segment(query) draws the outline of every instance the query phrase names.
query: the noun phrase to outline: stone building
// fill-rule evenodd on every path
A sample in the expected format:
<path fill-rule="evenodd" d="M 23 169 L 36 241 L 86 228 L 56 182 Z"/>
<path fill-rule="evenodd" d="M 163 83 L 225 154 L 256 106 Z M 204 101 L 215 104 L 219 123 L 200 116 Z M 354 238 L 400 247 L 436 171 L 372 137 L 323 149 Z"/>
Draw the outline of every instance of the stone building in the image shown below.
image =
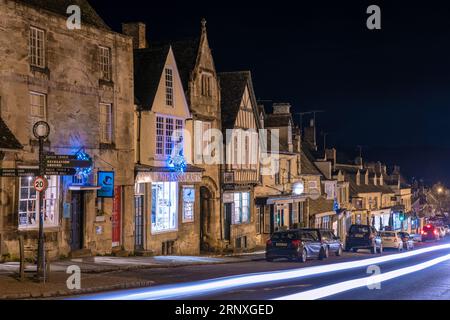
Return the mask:
<path fill-rule="evenodd" d="M 221 93 L 222 128 L 224 139 L 226 164 L 222 170 L 223 177 L 222 194 L 223 215 L 221 221 L 221 240 L 224 246 L 232 250 L 246 250 L 256 248 L 256 242 L 255 191 L 255 186 L 259 184 L 260 171 L 258 131 L 261 127 L 258 112 L 258 107 L 255 96 L 250 71 L 236 72 L 219 73 Z"/>
<path fill-rule="evenodd" d="M 135 81 L 135 94 L 137 105 L 136 122 L 136 178 L 134 218 L 135 230 L 135 251 L 145 253 L 161 255 L 196 255 L 200 253 L 200 184 L 202 180 L 202 168 L 193 167 L 190 150 L 193 122 L 173 51 L 170 45 L 153 45 L 149 48 L 135 43 L 136 50 L 134 55 Z"/>
<path fill-rule="evenodd" d="M 18 256 L 17 232 L 24 233 L 27 246 L 36 246 L 39 206 L 44 208 L 46 245 L 52 257 L 72 255 L 108 254 L 115 250 L 133 250 L 132 200 L 134 193 L 134 182 L 133 117 L 134 111 L 133 90 L 132 39 L 112 31 L 85 0 L 64 1 L 50 0 L 22 0 L 18 1 L 0 0 L 0 81 L 1 117 L 23 147 L 16 153 L 7 152 L 0 166 L 14 168 L 38 168 L 38 145 L 31 131 L 35 122 L 44 120 L 50 124 L 51 132 L 44 149 L 49 153 L 74 155 L 81 159 L 92 159 L 92 168 L 78 169 L 75 176 L 48 176 L 49 187 L 44 196 L 44 204 L 38 204 L 37 195 L 33 188 L 31 176 L 0 178 L 4 201 L 0 205 L 0 214 L 3 218 L 0 227 L 0 250 L 3 255 Z M 70 30 L 67 25 L 67 7 L 74 4 L 81 8 L 81 29 Z M 109 178 L 99 181 L 98 176 L 101 172 L 106 173 Z M 103 194 L 102 182 L 110 188 Z"/>

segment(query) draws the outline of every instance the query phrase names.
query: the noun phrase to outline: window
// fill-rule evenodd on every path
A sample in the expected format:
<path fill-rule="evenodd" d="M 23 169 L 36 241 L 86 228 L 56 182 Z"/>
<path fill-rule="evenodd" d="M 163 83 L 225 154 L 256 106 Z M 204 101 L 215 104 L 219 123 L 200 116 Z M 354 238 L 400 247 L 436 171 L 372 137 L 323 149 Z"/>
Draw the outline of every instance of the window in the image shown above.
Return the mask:
<path fill-rule="evenodd" d="M 47 98 L 45 94 L 38 93 L 34 92 L 30 92 L 30 108 L 31 124 L 31 128 L 39 121 L 45 121 L 46 119 L 46 112 Z"/>
<path fill-rule="evenodd" d="M 169 68 L 166 68 L 165 70 L 165 74 L 166 94 L 166 105 L 168 106 L 172 106 L 174 105 L 173 98 L 173 70 Z"/>
<path fill-rule="evenodd" d="M 202 83 L 201 90 L 202 96 L 211 97 L 212 95 L 212 77 L 209 75 L 202 75 Z"/>
<path fill-rule="evenodd" d="M 292 160 L 288 160 L 287 163 L 287 176 L 288 174 L 287 178 L 289 184 L 290 183 L 292 182 Z"/>
<path fill-rule="evenodd" d="M 30 51 L 30 62 L 31 66 L 33 66 L 41 68 L 45 68 L 45 31 L 31 26 L 30 31 L 29 47 Z"/>
<path fill-rule="evenodd" d="M 264 207 L 257 207 L 256 210 L 256 234 L 260 235 L 263 231 L 262 228 L 264 221 Z"/>
<path fill-rule="evenodd" d="M 183 223 L 187 223 L 194 222 L 194 217 L 195 195 L 195 190 L 193 186 L 184 186 L 183 189 Z"/>
<path fill-rule="evenodd" d="M 184 121 L 181 119 L 169 118 L 171 117 L 156 116 L 156 155 L 161 156 L 171 156 L 174 146 L 174 141 L 181 143 L 183 140 L 183 136 L 182 131 L 184 127 Z M 176 131 L 176 137 L 173 137 L 175 129 Z"/>
<path fill-rule="evenodd" d="M 178 184 L 175 182 L 160 182 L 152 184 L 152 210 L 151 215 L 152 229 L 152 233 L 157 233 L 177 230 L 177 196 Z"/>
<path fill-rule="evenodd" d="M 270 215 L 270 210 L 265 210 L 264 213 L 264 234 L 270 234 L 271 232 L 271 227 L 270 220 L 271 222 Z"/>
<path fill-rule="evenodd" d="M 276 171 L 274 175 L 274 179 L 275 185 L 279 185 L 281 184 L 280 173 L 280 165 L 279 160 L 275 160 L 276 162 Z"/>
<path fill-rule="evenodd" d="M 113 132 L 112 105 L 110 104 L 101 103 L 100 106 L 100 142 L 106 144 L 111 144 L 113 141 Z"/>
<path fill-rule="evenodd" d="M 109 48 L 100 46 L 99 49 L 99 59 L 100 75 L 100 79 L 107 81 L 111 81 L 112 77 L 111 76 L 112 65 L 111 64 L 111 49 Z"/>
<path fill-rule="evenodd" d="M 212 135 L 211 130 L 212 126 L 210 122 L 204 122 L 202 123 L 203 127 L 202 125 L 203 134 L 202 132 L 203 145 L 203 149 L 202 151 L 204 156 L 209 155 L 211 155 L 212 151 L 211 145 L 213 141 L 212 140 Z"/>
<path fill-rule="evenodd" d="M 234 207 L 233 224 L 241 224 L 250 222 L 250 194 L 248 193 L 235 193 L 234 196 Z"/>
<path fill-rule="evenodd" d="M 37 228 L 39 225 L 38 199 L 40 194 L 35 191 L 33 184 L 34 179 L 30 177 L 21 177 L 19 185 L 20 190 L 19 197 L 19 229 L 30 228 Z M 59 182 L 58 177 L 53 176 L 48 179 L 49 186 L 44 195 L 43 203 L 41 205 L 41 209 L 43 210 L 44 222 L 44 227 L 51 227 L 58 226 L 58 214 L 59 210 L 58 201 L 58 196 Z"/>

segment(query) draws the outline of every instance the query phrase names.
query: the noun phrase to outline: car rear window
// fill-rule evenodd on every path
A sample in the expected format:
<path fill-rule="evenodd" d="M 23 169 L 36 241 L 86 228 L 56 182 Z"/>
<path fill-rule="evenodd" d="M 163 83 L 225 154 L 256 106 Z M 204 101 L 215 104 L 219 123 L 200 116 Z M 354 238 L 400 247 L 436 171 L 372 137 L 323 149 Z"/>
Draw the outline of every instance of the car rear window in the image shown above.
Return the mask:
<path fill-rule="evenodd" d="M 281 233 L 274 233 L 272 236 L 272 240 L 299 240 L 299 234 L 296 232 L 283 232 Z"/>
<path fill-rule="evenodd" d="M 350 230 L 350 233 L 352 234 L 365 233 L 363 234 L 370 233 L 370 228 L 367 226 L 352 226 Z"/>
<path fill-rule="evenodd" d="M 318 241 L 319 238 L 318 235 L 317 231 L 300 231 L 300 236 L 302 241 Z"/>
<path fill-rule="evenodd" d="M 395 237 L 395 233 L 386 232 L 382 232 L 381 235 L 383 237 L 389 237 L 389 238 L 391 237 Z"/>

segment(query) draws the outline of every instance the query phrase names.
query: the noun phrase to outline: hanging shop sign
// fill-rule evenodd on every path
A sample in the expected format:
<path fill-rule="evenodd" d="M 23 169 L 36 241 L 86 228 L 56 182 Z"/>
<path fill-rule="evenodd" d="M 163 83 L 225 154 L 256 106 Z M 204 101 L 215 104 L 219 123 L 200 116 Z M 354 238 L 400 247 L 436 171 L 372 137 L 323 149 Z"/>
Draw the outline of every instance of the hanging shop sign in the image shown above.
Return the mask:
<path fill-rule="evenodd" d="M 115 173 L 112 171 L 99 171 L 98 174 L 98 185 L 102 188 L 97 191 L 97 197 L 100 198 L 114 198 Z"/>

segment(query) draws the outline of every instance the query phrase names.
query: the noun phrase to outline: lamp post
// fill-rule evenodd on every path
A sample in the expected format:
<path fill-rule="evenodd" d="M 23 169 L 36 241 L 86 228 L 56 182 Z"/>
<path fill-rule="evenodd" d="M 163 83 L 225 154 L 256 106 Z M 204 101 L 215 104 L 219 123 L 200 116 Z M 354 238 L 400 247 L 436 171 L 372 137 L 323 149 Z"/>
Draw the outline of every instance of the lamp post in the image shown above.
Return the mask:
<path fill-rule="evenodd" d="M 33 129 L 33 133 L 35 137 L 39 142 L 39 174 L 41 177 L 45 175 L 45 168 L 44 149 L 43 151 L 45 141 L 48 137 L 50 133 L 50 128 L 48 123 L 44 121 L 39 121 L 34 125 Z M 43 192 L 39 192 L 38 208 L 39 216 L 39 227 L 38 248 L 37 275 L 39 278 L 41 273 L 44 269 L 44 219 L 42 207 L 43 203 Z"/>

